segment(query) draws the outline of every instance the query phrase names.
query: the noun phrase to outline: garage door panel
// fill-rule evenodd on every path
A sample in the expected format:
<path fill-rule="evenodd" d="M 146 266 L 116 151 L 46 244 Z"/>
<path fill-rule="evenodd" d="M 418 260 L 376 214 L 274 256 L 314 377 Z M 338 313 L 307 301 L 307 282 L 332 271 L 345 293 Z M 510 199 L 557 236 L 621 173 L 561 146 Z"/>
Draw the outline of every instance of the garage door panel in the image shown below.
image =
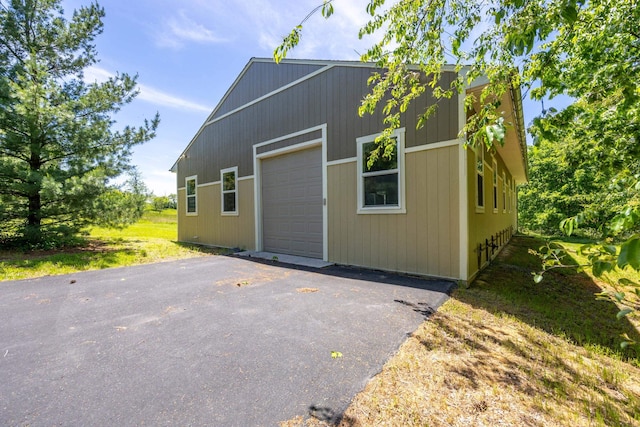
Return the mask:
<path fill-rule="evenodd" d="M 263 240 L 265 250 L 290 254 L 321 258 L 323 253 L 322 210 L 322 163 L 321 149 L 318 147 L 262 160 Z"/>

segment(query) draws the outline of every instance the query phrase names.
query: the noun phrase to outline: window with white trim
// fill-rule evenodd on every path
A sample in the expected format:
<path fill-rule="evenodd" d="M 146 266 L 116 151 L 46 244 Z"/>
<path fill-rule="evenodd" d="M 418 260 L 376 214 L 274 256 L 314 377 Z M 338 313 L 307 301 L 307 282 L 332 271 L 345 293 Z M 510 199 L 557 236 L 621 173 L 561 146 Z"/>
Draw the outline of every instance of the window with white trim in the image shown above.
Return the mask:
<path fill-rule="evenodd" d="M 476 211 L 480 212 L 484 212 L 484 148 L 482 144 L 483 143 L 479 143 L 475 150 L 476 172 Z"/>
<path fill-rule="evenodd" d="M 378 135 L 371 135 L 357 139 L 358 195 L 358 213 L 405 213 L 404 198 L 404 128 L 396 130 L 392 137 L 395 143 L 383 150 L 376 160 L 370 164 L 370 156 L 377 146 L 375 139 Z"/>
<path fill-rule="evenodd" d="M 503 208 L 503 213 L 506 213 L 507 207 L 507 185 L 506 174 L 503 170 L 503 175 L 502 180 L 503 184 L 502 188 Z"/>
<path fill-rule="evenodd" d="M 186 215 L 197 215 L 197 175 L 193 176 L 187 177 L 185 178 L 186 210 Z"/>
<path fill-rule="evenodd" d="M 493 172 L 492 177 L 493 175 L 493 212 L 496 213 L 498 212 L 498 178 L 497 161 L 493 158 L 492 164 Z"/>
<path fill-rule="evenodd" d="M 238 215 L 238 201 L 237 180 L 238 166 L 221 170 L 221 211 L 222 215 Z"/>
<path fill-rule="evenodd" d="M 508 202 L 508 212 L 511 213 L 511 208 L 512 194 L 511 179 L 508 184 L 508 198 L 507 196 Z"/>

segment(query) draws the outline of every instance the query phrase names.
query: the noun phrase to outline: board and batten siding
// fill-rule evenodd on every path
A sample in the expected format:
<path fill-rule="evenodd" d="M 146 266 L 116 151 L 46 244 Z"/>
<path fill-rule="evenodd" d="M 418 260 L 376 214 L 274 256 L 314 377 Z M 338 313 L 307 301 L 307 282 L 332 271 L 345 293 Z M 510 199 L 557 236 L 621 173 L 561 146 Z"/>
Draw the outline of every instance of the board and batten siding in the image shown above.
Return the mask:
<path fill-rule="evenodd" d="M 213 245 L 222 247 L 235 248 L 250 250 L 254 249 L 255 243 L 254 222 L 254 183 L 253 178 L 238 180 L 238 216 L 221 216 L 221 188 L 220 183 L 205 185 L 199 185 L 197 189 L 197 206 L 198 214 L 194 216 L 187 216 L 185 212 L 185 188 L 178 189 L 178 241 Z"/>
<path fill-rule="evenodd" d="M 357 170 L 355 161 L 328 166 L 328 180 L 329 262 L 393 271 L 451 278 L 460 278 L 459 178 L 459 145 L 445 147 L 405 153 L 406 187 L 406 214 L 357 214 Z"/>
<path fill-rule="evenodd" d="M 228 92 L 223 99 L 224 99 L 210 119 L 219 117 L 243 105 L 271 92 L 319 69 L 322 68 L 322 65 L 308 64 L 287 64 L 287 66 L 278 67 L 271 63 L 261 62 L 253 62 L 246 71 L 242 79 L 237 82 Z"/>
<path fill-rule="evenodd" d="M 505 184 L 502 178 L 504 172 L 508 182 L 512 182 L 513 178 L 498 152 L 489 153 L 483 145 L 485 151 L 484 180 L 484 189 L 485 201 L 484 211 L 477 211 L 476 206 L 476 172 L 475 155 L 472 148 L 468 148 L 467 163 L 467 180 L 468 190 L 467 199 L 469 208 L 468 213 L 469 244 L 468 251 L 468 275 L 471 280 L 486 263 L 486 252 L 482 252 L 482 265 L 478 267 L 478 244 L 485 244 L 486 239 L 491 240 L 491 236 L 511 227 L 515 234 L 517 226 L 517 207 L 512 200 L 507 202 L 507 208 L 505 213 L 502 191 Z M 494 212 L 493 203 L 492 158 L 496 160 L 498 171 L 498 211 Z M 507 199 L 511 192 L 507 191 Z M 491 257 L 491 249 L 489 252 Z"/>
<path fill-rule="evenodd" d="M 358 108 L 362 99 L 369 91 L 367 80 L 375 70 L 369 66 L 349 66 L 331 65 L 325 71 L 236 112 L 202 127 L 178 163 L 178 183 L 183 183 L 186 176 L 198 175 L 198 183 L 217 182 L 221 169 L 238 166 L 239 176 L 253 176 L 253 145 L 326 123 L 327 127 L 327 160 L 331 161 L 354 157 L 356 153 L 356 141 L 358 137 L 377 133 L 384 129 L 382 108 L 378 108 L 375 114 L 359 117 Z M 426 126 L 416 131 L 416 121 L 419 114 L 435 100 L 426 94 L 413 102 L 405 114 L 401 115 L 401 126 L 406 128 L 406 148 L 457 138 L 458 129 L 457 114 L 458 104 L 456 98 L 440 100 L 437 113 L 427 121 Z M 293 64 L 276 64 L 269 62 L 253 62 L 227 96 L 221 108 L 231 101 L 243 87 L 261 87 L 263 75 L 253 69 L 272 70 L 285 70 Z M 452 72 L 444 72 L 443 85 L 447 85 L 456 75 Z M 220 117 L 225 109 L 218 109 L 214 117 Z M 247 93 L 259 94 L 254 91 L 246 89 Z M 242 100 L 249 99 L 243 95 Z"/>

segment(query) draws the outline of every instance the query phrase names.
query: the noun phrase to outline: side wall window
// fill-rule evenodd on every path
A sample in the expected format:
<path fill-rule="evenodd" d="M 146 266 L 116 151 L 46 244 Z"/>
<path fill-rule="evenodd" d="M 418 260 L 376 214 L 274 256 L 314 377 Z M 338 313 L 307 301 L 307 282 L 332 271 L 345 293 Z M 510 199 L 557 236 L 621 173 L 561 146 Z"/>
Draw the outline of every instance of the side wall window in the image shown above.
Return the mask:
<path fill-rule="evenodd" d="M 484 212 L 484 148 L 482 144 L 480 144 L 475 148 L 476 170 L 476 210 L 479 212 Z"/>
<path fill-rule="evenodd" d="M 503 170 L 503 184 L 502 189 L 503 209 L 503 213 L 506 213 L 507 207 L 507 186 L 508 184 L 506 178 L 506 174 Z"/>
<path fill-rule="evenodd" d="M 197 215 L 197 176 L 185 177 L 186 209 L 186 215 Z"/>
<path fill-rule="evenodd" d="M 495 159 L 492 161 L 493 175 L 492 173 L 493 179 L 493 212 L 496 213 L 498 212 L 498 175 L 497 162 Z"/>
<path fill-rule="evenodd" d="M 233 167 L 221 170 L 221 211 L 222 215 L 238 215 L 238 202 L 237 179 L 238 167 Z"/>
<path fill-rule="evenodd" d="M 370 155 L 376 148 L 375 138 L 379 135 L 373 135 L 357 138 L 358 193 L 358 213 L 405 213 L 404 200 L 404 128 L 395 131 L 393 137 L 395 144 L 388 156 L 380 155 L 373 163 L 369 164 Z"/>
<path fill-rule="evenodd" d="M 508 205 L 508 212 L 511 213 L 511 203 L 512 197 L 511 197 L 513 192 L 512 191 L 511 180 L 510 180 L 507 187 L 508 187 L 508 194 L 507 198 L 508 202 L 507 207 Z"/>

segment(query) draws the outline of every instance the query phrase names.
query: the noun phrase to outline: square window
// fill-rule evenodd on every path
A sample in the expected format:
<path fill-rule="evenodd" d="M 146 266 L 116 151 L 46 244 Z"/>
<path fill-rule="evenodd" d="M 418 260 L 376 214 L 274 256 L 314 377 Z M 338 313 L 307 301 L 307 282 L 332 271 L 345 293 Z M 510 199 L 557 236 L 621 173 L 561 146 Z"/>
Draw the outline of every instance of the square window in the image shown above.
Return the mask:
<path fill-rule="evenodd" d="M 395 131 L 389 146 L 383 146 L 373 161 L 371 156 L 379 146 L 375 140 L 380 134 L 357 138 L 358 150 L 357 164 L 358 170 L 358 213 L 384 214 L 393 213 L 405 213 L 404 202 L 404 172 L 403 168 L 404 160 L 404 128 Z"/>

